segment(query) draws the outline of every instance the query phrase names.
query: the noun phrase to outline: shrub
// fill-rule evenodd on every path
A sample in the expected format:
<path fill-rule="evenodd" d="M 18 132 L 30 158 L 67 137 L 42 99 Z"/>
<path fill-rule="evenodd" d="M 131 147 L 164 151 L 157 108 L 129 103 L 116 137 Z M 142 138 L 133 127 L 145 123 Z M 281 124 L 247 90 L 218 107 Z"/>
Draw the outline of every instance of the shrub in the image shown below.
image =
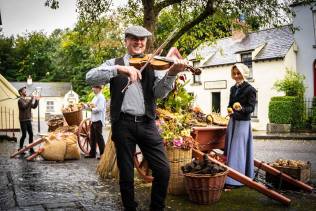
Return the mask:
<path fill-rule="evenodd" d="M 304 122 L 304 102 L 302 97 L 286 96 L 282 96 L 284 97 L 275 97 L 271 98 L 271 100 L 269 104 L 269 112 L 268 116 L 271 123 L 284 124 L 291 124 L 293 128 L 300 128 L 303 126 Z"/>
<path fill-rule="evenodd" d="M 304 93 L 306 88 L 304 84 L 304 80 L 305 78 L 304 76 L 296 72 L 289 70 L 287 70 L 285 78 L 283 80 L 279 80 L 275 82 L 274 87 L 277 91 L 281 91 L 285 92 L 286 96 L 304 96 Z"/>
<path fill-rule="evenodd" d="M 293 107 L 292 106 L 295 99 L 295 97 L 291 97 L 285 96 L 283 97 L 275 97 L 271 98 L 269 105 L 269 111 L 268 113 L 269 119 L 271 123 L 284 124 L 290 124 L 292 120 L 292 116 L 293 110 L 292 112 Z"/>

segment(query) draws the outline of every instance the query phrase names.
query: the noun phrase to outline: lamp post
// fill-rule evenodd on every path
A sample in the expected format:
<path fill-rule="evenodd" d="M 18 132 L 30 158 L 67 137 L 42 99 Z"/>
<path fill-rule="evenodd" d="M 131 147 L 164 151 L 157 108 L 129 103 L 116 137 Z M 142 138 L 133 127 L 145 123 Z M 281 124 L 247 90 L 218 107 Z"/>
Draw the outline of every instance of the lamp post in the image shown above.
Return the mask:
<path fill-rule="evenodd" d="M 40 132 L 40 103 L 38 100 L 38 135 Z M 41 95 L 41 87 L 36 87 L 36 96 L 40 97 Z"/>

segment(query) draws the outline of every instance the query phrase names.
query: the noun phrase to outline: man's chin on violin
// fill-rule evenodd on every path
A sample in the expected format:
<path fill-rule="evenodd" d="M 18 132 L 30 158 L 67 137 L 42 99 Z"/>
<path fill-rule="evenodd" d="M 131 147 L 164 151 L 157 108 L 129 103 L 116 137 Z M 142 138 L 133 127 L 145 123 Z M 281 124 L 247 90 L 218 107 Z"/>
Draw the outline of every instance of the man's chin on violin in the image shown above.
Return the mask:
<path fill-rule="evenodd" d="M 147 42 L 147 37 L 138 37 L 134 35 L 128 34 L 126 34 L 125 39 L 125 45 L 127 49 L 128 54 L 132 56 L 132 57 L 136 55 L 143 55 L 145 51 Z M 141 73 L 139 70 L 132 66 L 126 66 L 116 65 L 116 66 L 118 73 L 127 75 L 130 79 L 131 83 L 142 79 Z M 171 76 L 175 76 L 180 72 L 184 71 L 188 63 L 187 60 L 181 59 L 176 58 L 176 56 L 173 57 L 173 54 L 168 54 L 168 56 L 173 59 L 173 63 L 169 69 L 168 71 L 168 75 Z"/>

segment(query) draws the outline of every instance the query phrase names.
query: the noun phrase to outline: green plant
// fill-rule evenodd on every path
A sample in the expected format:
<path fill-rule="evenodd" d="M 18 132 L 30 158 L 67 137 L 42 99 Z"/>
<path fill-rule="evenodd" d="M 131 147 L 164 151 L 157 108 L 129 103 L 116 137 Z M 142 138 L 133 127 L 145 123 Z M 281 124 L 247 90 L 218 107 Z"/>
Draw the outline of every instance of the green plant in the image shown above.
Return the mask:
<path fill-rule="evenodd" d="M 180 76 L 180 77 L 176 79 L 174 88 L 168 95 L 165 99 L 158 99 L 157 102 L 158 107 L 169 110 L 173 112 L 181 113 L 189 110 L 192 105 L 192 104 L 194 97 L 187 92 L 184 87 L 189 83 L 189 80 L 185 81 L 185 76 Z"/>
<path fill-rule="evenodd" d="M 303 126 L 304 122 L 304 113 L 305 109 L 304 107 L 304 103 L 301 97 L 289 96 L 284 96 L 280 97 L 275 97 L 271 98 L 269 105 L 269 111 L 268 113 L 269 119 L 271 123 L 284 124 L 291 124 L 293 128 L 300 128 Z"/>
<path fill-rule="evenodd" d="M 289 97 L 283 96 L 285 97 L 275 97 L 271 98 L 269 105 L 269 111 L 268 113 L 269 119 L 271 123 L 282 124 L 290 124 L 292 120 L 292 107 L 295 97 Z"/>
<path fill-rule="evenodd" d="M 286 96 L 304 96 L 304 93 L 306 88 L 304 84 L 304 79 L 306 78 L 302 75 L 292 70 L 287 69 L 285 78 L 283 80 L 279 80 L 275 82 L 274 87 L 277 91 L 281 91 L 285 92 Z"/>
<path fill-rule="evenodd" d="M 95 95 L 91 89 L 85 96 L 83 99 L 84 102 L 91 102 L 93 98 Z M 107 100 L 111 99 L 110 98 L 110 90 L 108 85 L 107 85 L 103 87 L 102 92 L 106 99 Z"/>

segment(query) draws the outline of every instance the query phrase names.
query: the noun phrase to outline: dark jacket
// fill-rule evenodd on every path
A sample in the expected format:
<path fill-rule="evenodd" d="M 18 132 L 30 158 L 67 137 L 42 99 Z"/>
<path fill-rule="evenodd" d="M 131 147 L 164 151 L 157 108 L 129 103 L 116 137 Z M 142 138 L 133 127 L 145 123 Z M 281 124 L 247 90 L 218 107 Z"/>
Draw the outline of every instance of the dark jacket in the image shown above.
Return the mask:
<path fill-rule="evenodd" d="M 33 109 L 37 107 L 38 105 L 38 100 L 35 100 L 35 102 L 33 105 L 31 99 L 26 99 L 21 97 L 18 101 L 19 113 L 19 119 L 20 121 L 24 121 L 31 120 L 32 118 L 31 110 L 33 107 Z"/>
<path fill-rule="evenodd" d="M 116 77 L 111 78 L 110 83 L 110 89 L 111 97 L 110 108 L 111 122 L 113 123 L 119 119 L 123 100 L 125 93 L 121 92 L 128 82 L 128 77 L 119 73 Z M 144 97 L 145 107 L 145 115 L 149 118 L 155 120 L 156 100 L 154 96 L 153 88 L 155 80 L 155 76 L 154 71 L 149 69 L 151 67 L 147 67 L 142 73 L 142 78 L 141 83 Z M 124 65 L 124 61 L 122 57 L 115 60 L 115 65 Z"/>
<path fill-rule="evenodd" d="M 230 98 L 228 107 L 229 107 L 233 108 L 233 104 L 238 101 L 241 105 L 242 109 L 239 111 L 234 110 L 233 118 L 236 120 L 250 120 L 251 113 L 253 112 L 256 104 L 256 92 L 255 88 L 251 86 L 248 82 L 243 82 L 238 89 L 236 85 L 235 85 L 231 87 L 230 92 Z"/>

